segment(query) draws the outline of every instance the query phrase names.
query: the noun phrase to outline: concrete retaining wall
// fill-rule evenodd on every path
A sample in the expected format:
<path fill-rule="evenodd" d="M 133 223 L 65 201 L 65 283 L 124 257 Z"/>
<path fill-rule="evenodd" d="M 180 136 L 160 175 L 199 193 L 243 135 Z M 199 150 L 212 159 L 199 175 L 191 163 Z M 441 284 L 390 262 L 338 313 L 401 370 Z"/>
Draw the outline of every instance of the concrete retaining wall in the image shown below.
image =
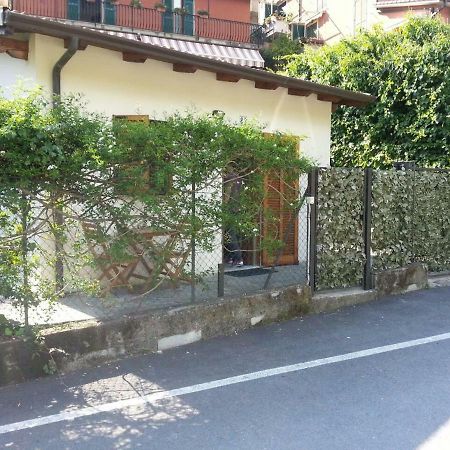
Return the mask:
<path fill-rule="evenodd" d="M 142 314 L 135 316 L 127 316 L 119 320 L 101 322 L 93 321 L 78 322 L 44 330 L 45 348 L 50 351 L 38 351 L 37 347 L 18 339 L 0 343 L 0 385 L 23 381 L 45 375 L 44 367 L 52 356 L 60 372 L 84 368 L 141 352 L 154 352 L 217 336 L 230 334 L 260 324 L 287 319 L 308 313 L 310 308 L 311 294 L 309 287 L 289 287 L 282 291 L 265 293 L 217 302 Z"/>
<path fill-rule="evenodd" d="M 359 288 L 321 292 L 313 296 L 308 286 L 294 286 L 281 290 L 214 302 L 164 310 L 148 312 L 133 316 L 126 316 L 118 320 L 77 322 L 46 329 L 44 333 L 44 346 L 39 347 L 32 342 L 25 342 L 20 338 L 0 342 L 0 386 L 10 383 L 20 382 L 45 375 L 44 365 L 54 361 L 58 370 L 62 372 L 85 368 L 142 352 L 155 352 L 217 336 L 231 334 L 261 324 L 285 320 L 309 313 L 329 312 L 351 305 L 375 300 L 386 295 L 405 292 L 426 287 L 428 278 L 425 266 L 418 264 L 414 264 L 405 268 L 381 272 L 374 276 L 375 290 L 366 291 Z"/>
<path fill-rule="evenodd" d="M 420 263 L 414 263 L 407 266 L 407 267 L 379 272 L 374 275 L 374 284 L 379 296 L 384 296 L 402 293 L 427 287 L 428 283 L 428 275 L 426 266 Z"/>

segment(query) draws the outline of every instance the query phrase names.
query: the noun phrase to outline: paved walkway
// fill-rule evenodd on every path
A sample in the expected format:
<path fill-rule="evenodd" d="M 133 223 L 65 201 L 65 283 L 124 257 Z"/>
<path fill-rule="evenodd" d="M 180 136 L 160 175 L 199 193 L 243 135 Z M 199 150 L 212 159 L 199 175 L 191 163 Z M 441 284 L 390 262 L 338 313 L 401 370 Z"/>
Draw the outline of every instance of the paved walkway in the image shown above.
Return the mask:
<path fill-rule="evenodd" d="M 98 298 L 75 295 L 67 296 L 54 305 L 41 304 L 39 309 L 32 308 L 30 312 L 30 324 L 53 324 L 92 319 L 111 319 L 121 317 L 125 314 L 132 314 L 148 310 L 160 309 L 184 306 L 192 304 L 191 285 L 184 282 L 178 288 L 168 287 L 160 288 L 149 294 L 140 296 L 130 294 L 126 291 L 118 292 L 105 298 Z M 233 276 L 237 273 L 246 274 L 247 268 L 243 267 L 226 273 L 224 277 L 225 297 L 231 298 L 261 291 L 268 276 L 268 271 L 248 276 Z M 277 267 L 271 278 L 269 289 L 280 288 L 304 283 L 306 278 L 306 269 L 304 264 Z M 210 302 L 218 299 L 217 274 L 206 278 L 196 286 L 195 302 Z M 0 302 L 0 313 L 13 320 L 23 321 L 22 313 L 7 302 Z"/>

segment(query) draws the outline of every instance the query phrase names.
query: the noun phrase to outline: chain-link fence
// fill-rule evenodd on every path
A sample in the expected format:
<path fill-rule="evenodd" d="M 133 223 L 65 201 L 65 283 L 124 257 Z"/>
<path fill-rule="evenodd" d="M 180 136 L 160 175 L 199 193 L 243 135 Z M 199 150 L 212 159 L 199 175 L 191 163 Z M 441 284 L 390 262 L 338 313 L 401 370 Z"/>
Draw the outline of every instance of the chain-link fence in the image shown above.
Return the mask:
<path fill-rule="evenodd" d="M 218 294 L 225 297 L 242 295 L 269 289 L 274 289 L 307 283 L 309 219 L 310 206 L 307 201 L 308 187 L 308 179 L 306 175 L 301 177 L 299 182 L 294 185 L 285 182 L 280 174 L 265 177 L 265 190 L 264 213 L 255 219 L 255 232 L 250 238 L 239 239 L 239 255 L 236 260 L 243 265 L 237 265 L 230 247 L 234 249 L 232 239 L 236 237 L 230 232 L 224 234 L 225 240 L 223 248 L 223 263 L 219 265 L 218 276 Z M 276 241 L 276 245 L 268 246 L 271 242 Z"/>
<path fill-rule="evenodd" d="M 319 168 L 295 181 L 280 172 L 269 172 L 260 177 L 263 194 L 261 202 L 246 210 L 246 222 L 241 224 L 240 208 L 253 196 L 242 176 L 223 176 L 205 189 L 192 184 L 181 201 L 171 203 L 169 195 L 157 195 L 144 207 L 129 195 L 109 189 L 99 190 L 100 202 L 63 195 L 50 187 L 36 191 L 11 183 L 2 187 L 0 198 L 0 313 L 22 322 L 38 323 L 114 317 L 156 308 L 176 307 L 203 301 L 216 301 L 296 285 L 310 284 L 316 290 L 354 286 L 370 288 L 373 272 L 404 266 L 412 262 L 423 262 L 434 272 L 450 270 L 450 172 L 442 170 L 395 170 L 377 171 L 368 169 Z M 209 216 L 220 217 L 223 209 L 223 222 L 211 221 Z M 213 205 L 221 211 L 211 211 Z"/>
<path fill-rule="evenodd" d="M 262 176 L 264 187 L 263 201 L 255 210 L 254 220 L 241 226 L 224 216 L 224 223 L 215 228 L 208 220 L 208 205 L 216 204 L 219 196 L 224 209 L 235 208 L 235 216 L 239 218 L 240 201 L 248 201 L 244 194 L 227 198 L 227 183 L 241 183 L 240 176 L 215 183 L 215 191 L 196 188 L 193 184 L 179 213 L 164 215 L 166 209 L 178 207 L 161 197 L 156 198 L 157 203 L 145 208 L 136 203 L 130 195 L 117 194 L 107 188 L 110 205 L 56 194 L 51 188 L 34 192 L 14 183 L 2 187 L 0 197 L 0 253 L 1 277 L 0 314 L 25 323 L 61 322 L 91 318 L 102 318 L 137 312 L 150 308 L 164 308 L 239 296 L 261 291 L 306 283 L 309 245 L 308 240 L 310 205 L 306 202 L 308 183 L 306 174 L 298 181 L 287 180 L 279 173 Z M 244 182 L 240 189 L 247 189 Z"/>

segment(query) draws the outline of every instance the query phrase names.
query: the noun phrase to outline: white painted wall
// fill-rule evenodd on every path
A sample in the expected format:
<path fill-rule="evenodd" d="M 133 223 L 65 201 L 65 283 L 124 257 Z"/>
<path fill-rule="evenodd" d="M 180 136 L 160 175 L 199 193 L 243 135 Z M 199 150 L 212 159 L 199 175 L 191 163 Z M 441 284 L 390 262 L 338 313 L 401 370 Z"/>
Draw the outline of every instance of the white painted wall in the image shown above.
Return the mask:
<path fill-rule="evenodd" d="M 20 84 L 26 87 L 33 87 L 36 83 L 36 78 L 35 67 L 32 61 L 24 61 L 19 59 L 15 59 L 4 53 L 0 53 L 0 93 L 8 98 L 11 97 L 15 88 Z"/>
<path fill-rule="evenodd" d="M 266 131 L 287 131 L 295 135 L 307 136 L 301 147 L 304 154 L 312 157 L 321 165 L 330 165 L 331 103 L 318 101 L 315 95 L 304 97 L 291 96 L 287 94 L 287 89 L 279 88 L 274 91 L 255 89 L 252 81 L 241 80 L 237 83 L 231 83 L 216 81 L 214 73 L 199 71 L 193 74 L 173 72 L 171 64 L 150 60 L 142 64 L 123 62 L 121 53 L 88 46 L 86 50 L 78 52 L 62 71 L 62 93 L 82 93 L 92 109 L 110 116 L 117 114 L 148 114 L 154 118 L 163 118 L 166 113 L 189 110 L 211 112 L 216 109 L 223 110 L 230 119 L 238 120 L 243 116 L 255 119 L 265 124 Z M 51 92 L 51 72 L 53 65 L 65 50 L 61 40 L 39 35 L 33 36 L 36 59 L 35 68 L 37 82 Z M 10 80 L 15 78 L 10 74 Z"/>
<path fill-rule="evenodd" d="M 344 38 L 351 37 L 361 29 L 370 29 L 375 25 L 379 25 L 388 31 L 396 28 L 406 21 L 409 14 L 421 16 L 429 16 L 431 12 L 431 5 L 427 5 L 419 2 L 397 8 L 381 9 L 377 6 L 376 0 L 300 0 L 287 0 L 287 4 L 284 9 L 287 14 L 293 14 L 294 22 L 298 16 L 298 11 L 301 3 L 302 14 L 300 22 L 307 22 L 321 11 L 325 11 L 325 14 L 318 20 L 319 28 L 319 37 L 324 40 L 328 44 L 333 44 Z M 442 18 L 448 22 L 448 14 L 444 9 L 440 14 Z"/>

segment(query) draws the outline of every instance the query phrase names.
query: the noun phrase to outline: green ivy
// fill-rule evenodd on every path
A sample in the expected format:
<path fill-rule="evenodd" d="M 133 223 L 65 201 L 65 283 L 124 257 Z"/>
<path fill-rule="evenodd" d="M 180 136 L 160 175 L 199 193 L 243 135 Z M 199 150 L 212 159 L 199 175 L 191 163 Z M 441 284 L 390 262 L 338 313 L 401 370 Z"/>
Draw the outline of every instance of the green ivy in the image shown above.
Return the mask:
<path fill-rule="evenodd" d="M 413 185 L 413 171 L 404 171 L 391 170 L 387 171 L 374 171 L 373 175 L 372 198 L 372 227 L 373 269 L 377 270 L 403 267 L 414 261 L 414 256 L 412 244 L 414 207 L 412 195 Z"/>
<path fill-rule="evenodd" d="M 285 74 L 351 90 L 366 92 L 377 97 L 376 102 L 364 108 L 339 107 L 332 117 L 332 157 L 334 166 L 390 168 L 395 161 L 415 161 L 420 167 L 450 167 L 450 25 L 443 23 L 437 18 L 410 18 L 404 25 L 392 31 L 386 32 L 379 27 L 345 39 L 334 45 L 324 47 L 318 50 L 307 49 L 303 54 L 291 56 Z"/>
<path fill-rule="evenodd" d="M 330 168 L 332 169 L 320 169 L 319 174 L 317 233 L 317 269 L 318 277 L 317 288 L 320 289 L 353 286 L 360 284 L 362 279 L 365 260 L 363 237 L 363 193 L 364 171 L 359 169 Z"/>
<path fill-rule="evenodd" d="M 433 272 L 450 271 L 450 172 L 441 170 L 374 170 L 373 174 L 372 191 L 372 266 L 373 272 L 404 267 L 413 262 L 422 262 Z M 365 261 L 363 234 L 363 194 L 364 172 L 360 169 L 331 168 L 319 170 L 319 179 L 317 233 L 317 249 L 318 289 L 361 285 Z"/>
<path fill-rule="evenodd" d="M 267 47 L 263 48 L 260 52 L 265 62 L 266 69 L 277 71 L 281 71 L 285 70 L 287 61 L 286 57 L 293 54 L 299 54 L 304 50 L 304 46 L 300 41 L 291 39 L 289 36 L 283 34 L 276 37 Z"/>
<path fill-rule="evenodd" d="M 444 271 L 450 269 L 450 173 L 443 171 L 399 171 L 374 171 L 372 212 L 373 220 L 372 245 L 374 254 L 373 263 L 374 270 L 379 270 L 402 267 L 414 261 L 421 262 L 427 265 L 430 271 Z"/>

